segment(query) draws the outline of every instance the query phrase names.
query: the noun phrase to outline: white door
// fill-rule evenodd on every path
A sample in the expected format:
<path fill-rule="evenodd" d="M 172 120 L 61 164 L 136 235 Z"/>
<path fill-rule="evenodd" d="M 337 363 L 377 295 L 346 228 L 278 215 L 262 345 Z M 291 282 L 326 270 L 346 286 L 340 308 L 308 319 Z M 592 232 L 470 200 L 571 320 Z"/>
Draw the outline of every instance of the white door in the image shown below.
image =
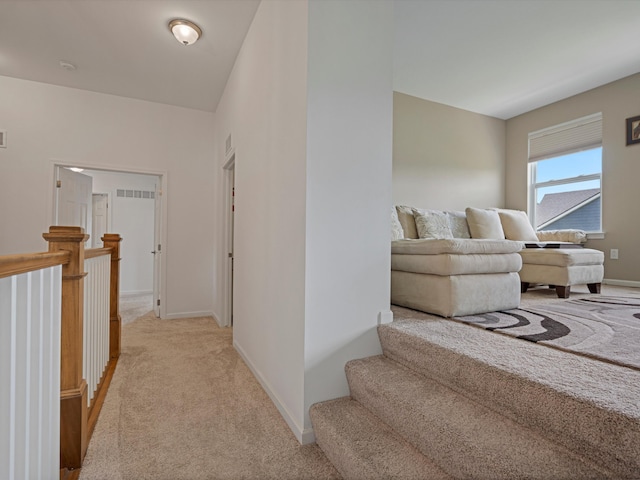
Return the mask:
<path fill-rule="evenodd" d="M 63 167 L 57 167 L 56 192 L 56 212 L 54 224 L 60 226 L 81 226 L 87 234 L 92 235 L 92 177 L 75 172 Z M 91 244 L 91 238 L 86 243 L 86 248 L 89 248 Z"/>
<path fill-rule="evenodd" d="M 93 211 L 92 218 L 92 248 L 101 248 L 103 244 L 101 239 L 108 230 L 108 194 L 92 194 L 92 207 Z"/>
<path fill-rule="evenodd" d="M 161 228 L 162 223 L 161 212 L 162 191 L 160 186 L 161 184 L 161 179 L 159 176 L 155 190 L 155 210 L 154 233 L 154 243 L 152 253 L 154 255 L 153 270 L 154 268 L 153 277 L 154 284 L 153 287 L 153 307 L 156 317 L 160 318 L 161 314 L 160 313 L 161 297 L 160 293 L 161 277 L 161 259 L 162 255 L 161 234 L 162 229 Z"/>

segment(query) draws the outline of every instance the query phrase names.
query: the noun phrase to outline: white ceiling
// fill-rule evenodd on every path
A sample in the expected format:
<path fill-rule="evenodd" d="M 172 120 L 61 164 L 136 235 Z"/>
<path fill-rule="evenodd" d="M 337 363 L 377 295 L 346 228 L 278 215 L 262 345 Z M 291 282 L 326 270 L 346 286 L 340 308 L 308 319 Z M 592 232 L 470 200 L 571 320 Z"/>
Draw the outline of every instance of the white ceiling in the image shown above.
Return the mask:
<path fill-rule="evenodd" d="M 640 72 L 640 56 L 637 40 L 640 29 L 640 0 L 395 0 L 394 90 L 467 110 L 505 119 L 635 73 Z M 260 0 L 0 0 L 0 75 L 31 80 L 209 111 L 215 110 L 240 47 Z M 194 46 L 184 47 L 171 36 L 166 24 L 175 17 L 191 19 L 203 29 L 203 36 Z M 77 71 L 66 71 L 59 66 L 60 59 L 77 65 Z"/>
<path fill-rule="evenodd" d="M 633 74 L 640 71 L 640 0 L 395 0 L 396 43 L 394 53 L 394 90 L 475 112 L 506 119 Z"/>
<path fill-rule="evenodd" d="M 260 0 L 0 0 L 0 75 L 8 76 L 208 111 L 215 110 L 242 43 Z M 198 23 L 204 34 L 197 43 L 187 47 L 177 42 L 168 29 L 168 22 L 175 18 L 184 18 Z M 71 62 L 78 68 L 71 72 L 59 67 L 59 60 Z"/>

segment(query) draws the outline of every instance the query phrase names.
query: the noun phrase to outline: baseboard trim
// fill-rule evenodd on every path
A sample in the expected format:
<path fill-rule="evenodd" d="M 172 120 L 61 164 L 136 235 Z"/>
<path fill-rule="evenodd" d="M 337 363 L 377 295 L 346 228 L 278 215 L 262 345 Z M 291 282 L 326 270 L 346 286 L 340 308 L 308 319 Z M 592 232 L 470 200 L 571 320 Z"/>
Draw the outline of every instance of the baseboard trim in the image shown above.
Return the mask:
<path fill-rule="evenodd" d="M 315 442 L 315 437 L 313 429 L 302 429 L 295 420 L 273 389 L 269 383 L 258 369 L 252 363 L 246 353 L 238 343 L 234 340 L 232 344 L 247 366 L 253 374 L 274 404 L 294 435 L 297 440 L 303 445 Z"/>
<path fill-rule="evenodd" d="M 124 297 L 142 295 L 153 294 L 153 291 L 149 290 L 141 290 L 139 291 L 136 290 L 132 291 L 121 291 L 119 296 Z"/>
<path fill-rule="evenodd" d="M 169 320 L 185 318 L 206 317 L 214 317 L 213 311 L 196 311 L 194 312 L 184 312 L 171 314 L 167 314 L 161 318 L 164 319 Z"/>
<path fill-rule="evenodd" d="M 640 281 L 619 280 L 615 279 L 608 279 L 604 278 L 602 283 L 608 285 L 619 286 L 640 288 Z"/>

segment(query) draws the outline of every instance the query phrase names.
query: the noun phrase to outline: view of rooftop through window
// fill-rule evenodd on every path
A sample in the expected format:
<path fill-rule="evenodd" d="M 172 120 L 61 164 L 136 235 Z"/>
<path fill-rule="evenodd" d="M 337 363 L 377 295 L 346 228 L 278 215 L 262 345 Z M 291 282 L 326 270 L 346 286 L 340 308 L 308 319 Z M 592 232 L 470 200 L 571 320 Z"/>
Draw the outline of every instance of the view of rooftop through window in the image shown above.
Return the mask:
<path fill-rule="evenodd" d="M 535 225 L 538 230 L 548 230 L 566 228 L 577 228 L 592 232 L 601 230 L 601 210 L 600 206 L 601 194 L 602 147 L 572 153 L 534 162 L 533 175 L 533 184 L 535 191 Z"/>

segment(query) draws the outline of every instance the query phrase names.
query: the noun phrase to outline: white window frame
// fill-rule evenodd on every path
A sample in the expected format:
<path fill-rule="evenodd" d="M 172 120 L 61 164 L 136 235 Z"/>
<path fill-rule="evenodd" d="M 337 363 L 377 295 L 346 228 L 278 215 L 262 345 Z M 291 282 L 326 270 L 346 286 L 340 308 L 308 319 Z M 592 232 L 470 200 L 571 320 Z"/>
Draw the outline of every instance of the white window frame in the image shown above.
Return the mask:
<path fill-rule="evenodd" d="M 529 148 L 528 169 L 528 215 L 533 228 L 537 230 L 536 211 L 538 189 L 547 187 L 598 180 L 600 184 L 600 212 L 599 216 L 600 224 L 599 230 L 588 232 L 588 238 L 605 238 L 602 231 L 603 221 L 602 213 L 603 193 L 602 170 L 602 158 L 605 152 L 602 152 L 600 173 L 540 182 L 536 182 L 537 174 L 537 162 L 551 159 L 569 154 L 598 148 L 602 148 L 602 113 L 598 113 L 530 133 L 528 139 Z M 537 142 L 532 146 L 532 142 Z"/>

